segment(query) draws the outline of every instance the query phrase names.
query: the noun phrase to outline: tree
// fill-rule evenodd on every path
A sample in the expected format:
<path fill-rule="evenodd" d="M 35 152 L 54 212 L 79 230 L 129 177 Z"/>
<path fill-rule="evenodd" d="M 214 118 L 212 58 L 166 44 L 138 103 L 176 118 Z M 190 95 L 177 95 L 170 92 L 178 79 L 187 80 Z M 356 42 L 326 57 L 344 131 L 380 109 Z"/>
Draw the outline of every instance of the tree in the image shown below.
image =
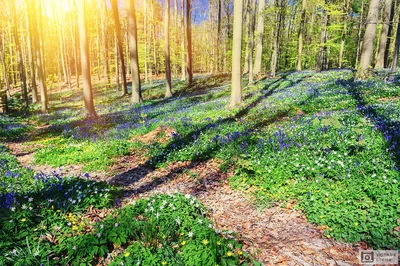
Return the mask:
<path fill-rule="evenodd" d="M 242 25 L 243 19 L 242 15 L 243 5 L 243 0 L 234 0 L 234 11 L 233 34 L 232 57 L 232 68 L 231 89 L 231 93 L 230 106 L 233 107 L 242 102 L 242 72 L 241 68 L 242 54 Z"/>
<path fill-rule="evenodd" d="M 343 57 L 345 46 L 345 41 L 347 33 L 347 28 L 348 12 L 350 1 L 351 0 L 346 0 L 344 1 L 343 14 L 344 12 L 343 19 L 343 23 L 344 23 L 342 32 L 341 37 L 341 41 L 339 55 L 339 59 L 338 64 L 339 68 L 342 68 L 343 61 Z"/>
<path fill-rule="evenodd" d="M 392 67 L 392 72 L 395 72 L 397 68 L 398 62 L 400 43 L 400 16 L 397 24 L 397 28 L 396 39 L 394 55 Z"/>
<path fill-rule="evenodd" d="M 384 61 L 387 41 L 388 39 L 389 27 L 391 15 L 392 7 L 392 0 L 385 0 L 385 3 L 383 15 L 383 25 L 379 44 L 378 53 L 376 60 L 375 68 L 379 69 L 384 67 Z"/>
<path fill-rule="evenodd" d="M 166 98 L 171 97 L 172 97 L 172 90 L 171 77 L 170 56 L 169 34 L 170 6 L 169 0 L 165 0 L 165 15 L 164 22 L 165 42 L 165 56 L 166 76 L 166 91 L 165 96 Z"/>
<path fill-rule="evenodd" d="M 187 70 L 188 82 L 189 86 L 191 86 L 193 81 L 193 71 L 192 60 L 193 62 L 192 55 L 192 38 L 191 19 L 191 0 L 186 0 L 186 28 L 187 48 Z"/>
<path fill-rule="evenodd" d="M 42 57 L 41 53 L 39 36 L 38 25 L 36 18 L 36 4 L 35 0 L 31 0 L 30 5 L 30 9 L 33 15 L 29 17 L 31 17 L 32 31 L 33 46 L 35 51 L 36 61 L 36 68 L 37 68 L 39 84 L 41 100 L 41 108 L 42 112 L 46 113 L 48 110 L 48 101 L 46 84 L 45 82 L 46 78 L 44 74 L 43 66 L 42 61 Z"/>
<path fill-rule="evenodd" d="M 181 80 L 186 80 L 185 54 L 185 18 L 184 14 L 185 10 L 185 0 L 181 0 L 181 31 L 182 29 L 181 36 Z"/>
<path fill-rule="evenodd" d="M 396 4 L 397 0 L 393 0 L 395 1 L 392 1 L 391 13 L 389 21 L 389 26 L 387 39 L 385 52 L 384 59 L 384 67 L 387 68 L 389 64 L 388 63 L 390 49 L 392 36 L 393 28 L 394 28 L 393 26 L 395 23 L 394 19 Z"/>
<path fill-rule="evenodd" d="M 143 102 L 141 91 L 140 77 L 138 57 L 137 40 L 137 33 L 136 16 L 135 5 L 134 0 L 127 0 L 127 4 L 128 10 L 127 8 L 128 21 L 129 43 L 130 59 L 132 78 L 132 103 L 139 103 Z"/>
<path fill-rule="evenodd" d="M 357 74 L 357 79 L 364 79 L 368 77 L 368 69 L 371 64 L 373 51 L 374 41 L 376 33 L 376 27 L 378 20 L 379 10 L 379 6 L 380 0 L 370 0 L 370 1 L 364 36 L 363 41 L 363 47 L 361 52 L 360 65 Z"/>
<path fill-rule="evenodd" d="M 255 42 L 256 50 L 255 56 L 254 69 L 253 70 L 254 74 L 259 74 L 261 71 L 262 56 L 263 48 L 263 44 L 262 39 L 263 41 L 264 27 L 264 16 L 265 4 L 265 0 L 259 0 L 258 9 L 257 26 Z"/>
<path fill-rule="evenodd" d="M 301 18 L 299 30 L 298 35 L 298 55 L 296 71 L 301 71 L 302 69 L 302 60 L 303 42 L 304 28 L 305 24 L 306 6 L 307 5 L 306 0 L 302 0 Z"/>
<path fill-rule="evenodd" d="M 86 20 L 85 13 L 86 13 L 85 8 L 86 0 L 82 0 L 78 1 L 79 8 L 78 6 L 79 31 L 80 46 L 81 56 L 81 64 L 83 79 L 83 96 L 86 112 L 87 118 L 93 118 L 97 117 L 94 107 L 92 86 L 91 82 L 90 61 L 89 45 L 88 41 Z"/>
<path fill-rule="evenodd" d="M 115 25 L 115 30 L 117 42 L 117 48 L 118 56 L 120 61 L 121 69 L 123 91 L 123 95 L 127 95 L 128 93 L 127 83 L 126 78 L 126 72 L 124 56 L 123 51 L 123 43 L 121 31 L 121 25 L 119 20 L 118 1 L 119 0 L 111 0 L 111 3 L 113 14 Z"/>
<path fill-rule="evenodd" d="M 27 38 L 28 40 L 29 57 L 30 65 L 31 82 L 32 92 L 32 102 L 33 104 L 37 103 L 38 99 L 37 87 L 36 82 L 36 74 L 34 58 L 33 40 L 32 33 L 31 12 L 27 11 L 27 17 L 26 21 L 27 25 L 28 32 L 27 30 L 28 36 Z M 29 2 L 27 2 L 28 7 L 29 9 Z"/>
<path fill-rule="evenodd" d="M 255 21 L 255 17 L 256 18 L 255 14 L 256 4 L 256 0 L 251 0 L 251 8 L 252 14 L 249 14 L 250 23 L 249 50 L 249 57 L 248 61 L 249 69 L 249 84 L 252 84 L 254 81 L 253 62 L 254 46 Z"/>

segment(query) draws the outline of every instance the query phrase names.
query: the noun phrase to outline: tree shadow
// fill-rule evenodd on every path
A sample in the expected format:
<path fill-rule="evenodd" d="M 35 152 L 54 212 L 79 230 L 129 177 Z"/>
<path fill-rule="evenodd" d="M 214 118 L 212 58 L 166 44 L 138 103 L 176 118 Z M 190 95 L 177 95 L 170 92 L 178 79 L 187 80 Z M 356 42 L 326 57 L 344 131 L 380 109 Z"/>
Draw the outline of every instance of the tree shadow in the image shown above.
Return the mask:
<path fill-rule="evenodd" d="M 196 129 L 191 131 L 185 135 L 176 137 L 165 146 L 161 153 L 155 156 L 153 156 L 145 162 L 136 167 L 115 176 L 110 179 L 110 183 L 119 184 L 123 181 L 125 186 L 133 185 L 141 180 L 155 169 L 154 163 L 166 163 L 168 155 L 183 149 L 196 141 L 196 139 L 192 136 L 199 136 L 200 133 L 204 133 L 217 126 L 227 126 L 243 118 L 255 107 L 263 100 L 271 96 L 281 83 L 287 80 L 287 76 L 291 74 L 289 72 L 273 82 L 265 86 L 263 90 L 265 93 L 260 95 L 260 96 L 234 115 L 217 121 L 208 123 Z M 219 147 L 216 140 L 214 145 L 208 145 L 200 157 L 193 156 L 190 164 L 183 167 L 178 167 L 170 169 L 168 173 L 162 177 L 158 178 L 140 186 L 137 188 L 125 190 L 125 196 L 129 197 L 131 195 L 144 193 L 150 191 L 156 187 L 167 182 L 175 177 L 177 173 L 179 173 L 186 169 L 191 169 L 200 161 L 205 161 L 214 157 L 214 153 Z M 232 137 L 236 138 L 250 136 L 251 133 L 259 127 L 265 124 L 265 120 L 263 124 L 259 124 L 242 132 L 234 132 Z M 289 84 L 292 86 L 302 81 L 301 78 L 296 81 Z M 275 118 L 280 115 L 284 115 L 284 113 L 279 113 Z M 270 123 L 275 119 L 272 117 Z"/>
<path fill-rule="evenodd" d="M 400 124 L 398 121 L 394 121 L 387 117 L 383 115 L 379 114 L 378 110 L 368 103 L 363 96 L 363 93 L 361 89 L 363 85 L 362 81 L 355 81 L 354 78 L 349 80 L 338 80 L 337 83 L 347 89 L 348 92 L 357 103 L 357 112 L 362 115 L 366 118 L 368 118 L 375 124 L 375 128 L 377 129 L 384 135 L 388 150 L 392 159 L 396 165 L 397 172 L 400 168 Z"/>

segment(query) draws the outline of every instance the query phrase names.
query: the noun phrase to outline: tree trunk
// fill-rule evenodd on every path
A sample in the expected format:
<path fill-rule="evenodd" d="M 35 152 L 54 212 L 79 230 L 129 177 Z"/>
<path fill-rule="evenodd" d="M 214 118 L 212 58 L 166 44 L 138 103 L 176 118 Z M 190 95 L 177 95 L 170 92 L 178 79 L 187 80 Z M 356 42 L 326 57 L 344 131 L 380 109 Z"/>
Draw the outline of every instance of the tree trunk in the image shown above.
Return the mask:
<path fill-rule="evenodd" d="M 22 93 L 23 99 L 25 103 L 25 108 L 27 108 L 29 103 L 28 100 L 28 91 L 27 87 L 25 69 L 23 61 L 23 56 L 19 37 L 18 33 L 18 29 L 17 14 L 15 4 L 12 0 L 11 7 L 12 5 L 13 23 L 13 32 L 18 61 L 18 68 L 21 84 Z"/>
<path fill-rule="evenodd" d="M 118 43 L 117 39 L 116 34 L 114 34 L 115 52 L 115 60 L 114 58 L 115 64 L 115 72 L 116 82 L 117 90 L 120 90 L 120 74 L 119 69 L 120 71 L 119 64 L 118 47 Z"/>
<path fill-rule="evenodd" d="M 393 62 L 391 71 L 394 72 L 396 71 L 398 63 L 399 52 L 400 44 L 400 15 L 398 21 L 396 37 L 395 48 Z"/>
<path fill-rule="evenodd" d="M 242 73 L 241 69 L 242 49 L 242 25 L 243 19 L 242 15 L 243 7 L 243 0 L 234 0 L 234 13 L 233 34 L 232 57 L 232 70 L 231 89 L 231 93 L 230 106 L 233 107 L 242 102 Z"/>
<path fill-rule="evenodd" d="M 273 50 L 271 58 L 271 75 L 274 77 L 276 74 L 276 72 L 278 57 L 279 43 L 281 26 L 282 16 L 282 5 L 281 0 L 277 0 L 276 2 L 276 6 L 278 10 L 276 14 L 276 15 L 275 38 L 273 44 Z"/>
<path fill-rule="evenodd" d="M 77 2 L 79 6 L 78 10 L 79 28 L 80 45 L 81 55 L 81 61 L 83 80 L 83 95 L 85 106 L 86 112 L 86 117 L 91 118 L 97 117 L 94 107 L 93 94 L 91 81 L 90 64 L 90 57 L 88 40 L 87 35 L 87 30 L 85 14 L 85 6 L 86 0 L 81 0 Z"/>
<path fill-rule="evenodd" d="M 256 39 L 255 47 L 256 45 L 255 61 L 253 70 L 254 74 L 259 74 L 261 71 L 262 59 L 263 43 L 262 43 L 264 32 L 264 18 L 265 4 L 265 0 L 259 0 L 258 8 L 258 12 L 256 36 L 255 41 Z"/>
<path fill-rule="evenodd" d="M 172 90 L 171 77 L 170 56 L 169 35 L 170 14 L 170 5 L 169 0 L 165 0 L 165 14 L 164 23 L 165 43 L 165 56 L 166 76 L 166 91 L 165 96 L 166 98 L 171 97 L 172 97 Z"/>
<path fill-rule="evenodd" d="M 250 1 L 252 0 L 245 0 L 245 5 L 243 14 L 245 17 L 246 32 L 245 33 L 245 42 L 246 46 L 244 64 L 243 73 L 246 74 L 249 72 L 249 60 L 250 40 L 250 30 L 251 26 L 250 9 Z"/>
<path fill-rule="evenodd" d="M 255 27 L 255 23 L 256 15 L 255 17 L 256 5 L 256 0 L 251 0 L 251 13 L 252 11 L 250 18 L 250 26 L 249 53 L 249 79 L 248 84 L 252 84 L 254 81 L 253 64 L 254 44 Z"/>
<path fill-rule="evenodd" d="M 344 48 L 345 44 L 345 40 L 347 33 L 347 29 L 348 11 L 348 5 L 350 0 L 346 0 L 344 3 L 344 8 L 343 12 L 344 12 L 343 18 L 343 22 L 344 24 L 342 33 L 341 38 L 341 44 L 339 52 L 339 59 L 338 64 L 339 68 L 342 68 L 343 60 Z"/>
<path fill-rule="evenodd" d="M 302 56 L 303 44 L 304 28 L 305 24 L 306 6 L 306 0 L 302 0 L 301 19 L 298 36 L 298 52 L 297 65 L 296 69 L 297 71 L 301 71 L 302 69 Z"/>
<path fill-rule="evenodd" d="M 379 45 L 378 52 L 376 60 L 375 69 L 379 69 L 384 67 L 384 58 L 386 49 L 387 39 L 389 31 L 389 24 L 391 23 L 390 18 L 391 18 L 392 0 L 385 0 L 385 3 L 383 15 L 383 22 L 382 31 L 381 33 Z"/>
<path fill-rule="evenodd" d="M 186 80 L 186 71 L 185 64 L 186 66 L 185 57 L 185 14 L 185 0 L 181 0 L 181 42 L 181 80 Z"/>
<path fill-rule="evenodd" d="M 32 93 L 32 102 L 33 104 L 37 103 L 38 99 L 37 87 L 36 82 L 36 73 L 34 59 L 34 53 L 32 37 L 32 24 L 31 20 L 32 20 L 31 16 L 31 12 L 27 12 L 27 22 L 26 20 L 28 32 L 27 30 L 28 37 L 27 35 L 28 41 L 29 56 L 30 66 L 31 81 Z M 29 4 L 28 7 L 29 9 Z"/>
<path fill-rule="evenodd" d="M 44 114 L 48 111 L 48 101 L 46 83 L 46 78 L 44 74 L 41 57 L 42 57 L 41 53 L 38 26 L 36 18 L 36 16 L 31 16 L 32 20 L 32 28 L 33 46 L 35 51 L 36 61 L 36 68 L 37 66 L 39 84 L 41 100 L 41 109 Z M 35 0 L 31 0 L 31 5 L 30 9 L 32 13 L 32 14 L 36 14 L 36 4 Z"/>
<path fill-rule="evenodd" d="M 186 28 L 187 48 L 187 70 L 188 82 L 189 86 L 191 86 L 193 81 L 193 76 L 192 57 L 192 42 L 191 23 L 191 0 L 186 0 Z"/>
<path fill-rule="evenodd" d="M 145 0 L 143 3 L 144 22 L 144 37 L 145 41 L 144 46 L 144 62 L 145 78 L 145 82 L 148 83 L 148 47 L 147 43 L 148 37 L 147 38 L 148 24 L 147 6 L 147 2 Z M 135 23 L 136 25 L 136 22 Z M 137 36 L 137 33 L 136 34 Z"/>
<path fill-rule="evenodd" d="M 130 61 L 132 77 L 132 100 L 131 98 L 132 103 L 139 103 L 143 102 L 141 91 L 140 76 L 139 64 L 138 59 L 137 36 L 137 31 L 136 16 L 135 5 L 134 0 L 127 0 L 128 8 L 127 12 L 128 20 L 128 27 L 129 39 Z"/>
<path fill-rule="evenodd" d="M 102 35 L 103 50 L 104 70 L 104 74 L 107 79 L 107 88 L 109 87 L 111 83 L 110 76 L 109 55 L 108 48 L 108 27 L 107 10 L 106 1 L 101 1 L 101 19 L 102 31 L 101 29 Z"/>
<path fill-rule="evenodd" d="M 217 34 L 216 51 L 216 58 L 217 62 L 216 66 L 217 72 L 220 72 L 221 70 L 220 50 L 221 24 L 221 14 L 222 10 L 221 3 L 222 0 L 218 0 L 218 8 L 217 25 Z"/>
<path fill-rule="evenodd" d="M 360 47 L 362 46 L 362 42 L 361 37 L 363 21 L 364 11 L 364 0 L 360 0 L 362 1 L 360 17 L 358 33 L 357 45 L 356 58 L 355 64 L 355 68 L 358 68 L 360 53 Z"/>
<path fill-rule="evenodd" d="M 388 61 L 390 48 L 392 36 L 393 28 L 395 21 L 394 23 L 394 18 L 396 7 L 397 0 L 394 1 L 392 1 L 391 14 L 390 12 L 389 26 L 387 39 L 385 52 L 384 57 L 384 66 L 386 69 L 389 65 Z"/>
<path fill-rule="evenodd" d="M 370 0 L 370 3 L 368 12 L 368 16 L 366 22 L 366 26 L 363 41 L 363 46 L 361 54 L 360 65 L 357 74 L 357 79 L 366 79 L 368 76 L 368 70 L 371 64 L 374 45 L 374 41 L 376 33 L 376 27 L 378 20 L 379 10 L 379 6 L 380 0 Z"/>
<path fill-rule="evenodd" d="M 124 56 L 123 49 L 123 43 L 121 29 L 121 25 L 119 19 L 118 1 L 116 0 L 111 0 L 112 9 L 114 18 L 115 26 L 115 30 L 117 41 L 118 53 L 121 67 L 122 83 L 123 92 L 123 96 L 127 95 L 128 93 L 126 78 L 126 72 Z"/>
<path fill-rule="evenodd" d="M 327 12 L 327 10 L 324 10 L 323 21 L 320 38 L 320 42 L 316 67 L 316 71 L 318 72 L 325 69 L 326 67 L 327 53 L 326 55 L 327 49 L 327 29 L 329 18 Z"/>

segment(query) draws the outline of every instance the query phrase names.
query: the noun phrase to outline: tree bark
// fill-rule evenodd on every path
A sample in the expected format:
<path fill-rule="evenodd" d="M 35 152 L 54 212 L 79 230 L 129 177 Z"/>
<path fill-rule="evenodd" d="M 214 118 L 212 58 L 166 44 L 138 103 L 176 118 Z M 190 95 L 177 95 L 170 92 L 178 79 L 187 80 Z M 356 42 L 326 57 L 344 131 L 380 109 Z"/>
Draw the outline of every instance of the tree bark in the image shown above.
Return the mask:
<path fill-rule="evenodd" d="M 232 68 L 231 89 L 231 93 L 230 106 L 233 107 L 242 102 L 242 73 L 241 69 L 242 53 L 242 25 L 243 19 L 242 15 L 243 7 L 243 0 L 234 0 L 234 13 L 233 34 L 232 57 Z"/>
<path fill-rule="evenodd" d="M 121 68 L 122 82 L 123 96 L 127 95 L 128 93 L 126 78 L 126 72 L 124 56 L 123 49 L 123 43 L 121 31 L 121 25 L 119 20 L 118 1 L 116 0 L 111 0 L 112 9 L 114 18 L 115 26 L 115 30 L 117 41 L 118 52 Z"/>
<path fill-rule="evenodd" d="M 391 21 L 390 22 L 392 7 L 392 0 L 385 0 L 385 3 L 383 15 L 383 23 L 382 30 L 379 43 L 378 54 L 376 60 L 375 68 L 379 69 L 384 67 L 384 62 L 386 47 L 388 34 L 389 32 L 389 25 Z"/>
<path fill-rule="evenodd" d="M 32 24 L 31 19 L 32 21 L 31 15 L 31 11 L 30 13 L 28 9 L 27 14 L 27 22 L 26 20 L 28 32 L 27 30 L 28 37 L 27 35 L 28 41 L 28 47 L 29 51 L 28 56 L 29 54 L 30 68 L 31 81 L 32 93 L 32 102 L 33 104 L 37 103 L 38 99 L 37 87 L 36 80 L 36 73 L 34 59 L 34 53 L 32 37 Z M 28 3 L 28 7 L 29 9 L 29 5 Z"/>
<path fill-rule="evenodd" d="M 249 68 L 249 79 L 248 83 L 251 84 L 254 82 L 253 62 L 254 47 L 255 23 L 256 15 L 255 17 L 256 5 L 256 0 L 251 0 L 251 12 L 252 12 L 250 16 L 250 26 L 249 53 L 249 64 L 248 62 Z"/>
<path fill-rule="evenodd" d="M 306 0 L 302 0 L 301 19 L 298 36 L 298 52 L 297 65 L 296 69 L 297 71 L 301 71 L 302 69 L 302 56 L 303 44 L 304 30 L 305 22 L 306 8 L 306 4 L 307 6 Z"/>
<path fill-rule="evenodd" d="M 366 22 L 366 26 L 363 41 L 363 46 L 360 61 L 360 65 L 357 74 L 357 79 L 366 79 L 368 76 L 368 70 L 371 65 L 373 51 L 374 41 L 376 33 L 376 28 L 378 20 L 379 10 L 379 6 L 380 0 L 370 0 L 370 3 L 368 12 L 368 16 Z"/>
<path fill-rule="evenodd" d="M 254 70 L 254 74 L 258 74 L 261 72 L 262 58 L 263 45 L 264 25 L 264 18 L 265 4 L 265 0 L 259 0 L 258 8 L 257 27 L 255 40 L 256 40 L 255 46 L 256 46 L 255 60 L 254 67 L 253 72 Z"/>
<path fill-rule="evenodd" d="M 32 28 L 33 46 L 35 51 L 36 61 L 36 68 L 37 66 L 39 84 L 41 100 L 41 109 L 44 114 L 48 111 L 48 101 L 46 83 L 46 78 L 44 74 L 41 56 L 42 58 L 41 52 L 38 27 L 36 16 L 32 15 Z M 32 12 L 32 14 L 36 14 L 36 4 L 35 0 L 31 0 L 31 5 L 30 9 Z"/>
<path fill-rule="evenodd" d="M 79 6 L 78 10 L 79 28 L 80 47 L 81 53 L 81 61 L 83 80 L 83 95 L 86 112 L 86 116 L 89 118 L 93 118 L 97 117 L 94 107 L 93 95 L 91 79 L 90 66 L 90 57 L 88 40 L 87 35 L 87 28 L 85 14 L 86 13 L 85 8 L 86 0 L 81 0 L 77 2 Z"/>
<path fill-rule="evenodd" d="M 393 29 L 394 23 L 395 23 L 394 18 L 396 7 L 396 5 L 397 1 L 395 0 L 393 1 L 392 2 L 391 13 L 389 21 L 389 26 L 387 39 L 385 52 L 384 57 L 384 66 L 386 69 L 389 65 L 388 61 L 389 57 L 389 53 L 390 49 Z"/>
<path fill-rule="evenodd" d="M 134 0 L 127 0 L 128 8 L 127 12 L 128 16 L 128 25 L 129 41 L 130 61 L 132 77 L 132 100 L 131 98 L 132 103 L 142 103 L 143 101 L 141 91 L 140 74 L 138 58 L 137 35 L 136 13 Z"/>
<path fill-rule="evenodd" d="M 338 64 L 339 68 L 342 68 L 343 62 L 343 57 L 345 45 L 345 41 L 347 33 L 347 23 L 348 17 L 349 1 L 351 0 L 346 0 L 344 3 L 343 13 L 344 12 L 343 18 L 343 22 L 344 24 L 342 33 L 341 38 L 341 44 L 339 52 L 339 59 Z"/>
<path fill-rule="evenodd" d="M 108 88 L 109 87 L 111 83 L 110 76 L 109 55 L 108 48 L 108 25 L 107 10 L 106 1 L 101 1 L 101 22 L 102 28 L 101 32 L 102 32 L 103 53 L 104 67 L 104 75 L 107 79 L 107 83 L 106 87 Z"/>
<path fill-rule="evenodd" d="M 282 17 L 282 0 L 277 0 L 276 3 L 276 7 L 278 10 L 276 14 L 276 15 L 275 38 L 273 44 L 273 50 L 271 58 L 271 75 L 274 77 L 276 75 L 276 71 L 278 58 L 279 42 Z"/>
<path fill-rule="evenodd" d="M 395 48 L 393 62 L 391 71 L 395 73 L 397 68 L 398 62 L 400 43 L 400 15 L 398 21 L 396 37 Z"/>
<path fill-rule="evenodd" d="M 188 82 L 189 86 L 191 86 L 193 81 L 193 75 L 192 56 L 192 41 L 191 22 L 191 0 L 186 0 L 186 28 L 187 48 L 187 70 Z"/>
<path fill-rule="evenodd" d="M 181 79 L 182 81 L 186 80 L 186 73 L 185 50 L 185 8 L 185 0 L 181 0 L 181 35 L 182 33 L 181 40 Z"/>
<path fill-rule="evenodd" d="M 172 90 L 171 77 L 170 56 L 169 35 L 170 14 L 170 5 L 169 0 L 165 0 L 165 14 L 164 23 L 165 43 L 165 56 L 166 76 L 166 91 L 165 96 L 166 98 L 171 97 L 172 97 Z"/>

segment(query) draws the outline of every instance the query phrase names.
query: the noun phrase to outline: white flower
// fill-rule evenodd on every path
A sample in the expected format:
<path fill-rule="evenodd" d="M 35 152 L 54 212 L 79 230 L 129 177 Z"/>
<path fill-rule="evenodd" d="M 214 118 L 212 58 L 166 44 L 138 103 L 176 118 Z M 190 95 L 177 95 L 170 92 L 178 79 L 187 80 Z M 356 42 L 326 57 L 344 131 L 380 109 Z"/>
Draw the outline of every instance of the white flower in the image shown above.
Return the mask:
<path fill-rule="evenodd" d="M 22 206 L 22 209 L 27 209 L 27 207 L 24 203 Z"/>
<path fill-rule="evenodd" d="M 376 177 L 376 176 L 375 172 L 373 175 L 372 173 L 372 178 Z"/>
<path fill-rule="evenodd" d="M 76 250 L 76 246 L 72 246 L 74 247 L 71 249 Z"/>
<path fill-rule="evenodd" d="M 158 211 L 156 214 L 156 218 L 158 219 L 160 215 Z"/>
<path fill-rule="evenodd" d="M 16 209 L 15 207 L 12 207 L 11 210 L 12 211 L 14 212 Z"/>
<path fill-rule="evenodd" d="M 33 198 L 31 197 L 27 199 L 29 200 L 27 201 L 32 202 L 33 200 Z"/>
<path fill-rule="evenodd" d="M 178 216 L 175 220 L 178 225 L 181 225 L 181 221 L 179 217 Z"/>
<path fill-rule="evenodd" d="M 191 237 L 189 238 L 193 237 L 193 232 L 191 230 L 188 234 L 188 237 Z"/>
<path fill-rule="evenodd" d="M 202 224 L 203 222 L 200 218 L 198 221 L 199 224 Z"/>
<path fill-rule="evenodd" d="M 186 194 L 185 197 L 187 199 L 188 199 L 192 196 L 190 194 Z"/>
<path fill-rule="evenodd" d="M 212 228 L 212 224 L 209 224 L 208 227 L 211 228 Z"/>

